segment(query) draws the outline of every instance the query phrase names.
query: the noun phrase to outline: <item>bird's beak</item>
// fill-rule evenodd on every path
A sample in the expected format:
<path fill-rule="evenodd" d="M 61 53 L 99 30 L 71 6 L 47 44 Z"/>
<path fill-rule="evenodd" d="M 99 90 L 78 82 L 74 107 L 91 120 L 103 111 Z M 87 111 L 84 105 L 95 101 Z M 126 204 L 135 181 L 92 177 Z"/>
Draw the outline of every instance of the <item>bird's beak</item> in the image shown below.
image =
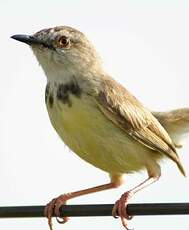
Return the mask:
<path fill-rule="evenodd" d="M 39 39 L 31 35 L 18 35 L 20 34 L 11 36 L 11 38 L 21 42 L 25 43 L 29 45 L 36 44 L 43 44 L 43 42 Z"/>

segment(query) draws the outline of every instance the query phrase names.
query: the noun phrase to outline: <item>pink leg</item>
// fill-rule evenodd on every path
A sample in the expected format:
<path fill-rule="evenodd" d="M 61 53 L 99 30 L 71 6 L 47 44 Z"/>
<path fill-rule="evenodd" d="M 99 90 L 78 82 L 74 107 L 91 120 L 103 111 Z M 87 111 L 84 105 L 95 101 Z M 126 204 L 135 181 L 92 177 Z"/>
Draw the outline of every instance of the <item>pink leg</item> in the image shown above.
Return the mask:
<path fill-rule="evenodd" d="M 52 217 L 54 213 L 58 218 L 60 216 L 60 212 L 59 210 L 62 205 L 65 204 L 67 200 L 80 196 L 105 190 L 109 189 L 116 188 L 122 184 L 123 182 L 121 175 L 114 175 L 116 176 L 112 176 L 112 178 L 111 183 L 106 184 L 91 188 L 78 191 L 61 195 L 59 197 L 55 198 L 50 202 L 49 202 L 45 208 L 44 213 L 45 215 L 48 219 L 48 223 L 50 230 L 53 230 L 52 225 Z M 67 222 L 69 218 L 67 217 L 62 217 L 63 220 L 61 221 L 57 219 L 58 222 L 61 223 L 65 223 Z"/>
<path fill-rule="evenodd" d="M 124 193 L 121 197 L 115 204 L 113 208 L 112 213 L 113 217 L 118 218 L 118 216 L 120 216 L 122 223 L 123 226 L 128 230 L 129 230 L 128 225 L 128 219 L 129 221 L 132 217 L 128 215 L 126 211 L 126 207 L 127 207 L 129 199 L 136 193 L 146 187 L 158 180 L 159 176 L 153 177 L 152 176 L 137 186 L 130 190 Z"/>

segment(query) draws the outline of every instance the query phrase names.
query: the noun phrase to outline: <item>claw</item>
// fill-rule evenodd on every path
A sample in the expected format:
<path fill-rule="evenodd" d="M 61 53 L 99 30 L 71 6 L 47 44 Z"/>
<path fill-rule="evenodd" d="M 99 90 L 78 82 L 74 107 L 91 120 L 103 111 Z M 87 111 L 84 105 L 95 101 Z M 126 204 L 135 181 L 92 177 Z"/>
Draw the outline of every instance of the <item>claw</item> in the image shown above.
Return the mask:
<path fill-rule="evenodd" d="M 117 219 L 118 217 L 119 219 L 119 214 L 118 216 L 117 211 L 118 207 L 117 209 L 118 205 L 118 201 L 117 200 L 113 207 L 112 212 L 112 216 Z"/>
<path fill-rule="evenodd" d="M 129 190 L 128 192 L 124 193 L 118 201 L 116 201 L 112 210 L 112 214 L 114 218 L 116 218 L 120 217 L 121 219 L 122 225 L 123 225 L 125 229 L 129 230 L 133 230 L 129 228 L 128 227 L 128 220 L 131 220 L 132 218 L 132 216 L 129 216 L 126 210 L 126 208 L 128 204 L 128 200 L 131 198 L 132 194 Z"/>
<path fill-rule="evenodd" d="M 60 224 L 65 224 L 67 221 L 68 223 L 69 217 L 56 217 L 57 222 Z"/>
<path fill-rule="evenodd" d="M 68 199 L 70 199 L 71 195 L 69 194 L 65 194 L 61 195 L 59 197 L 55 198 L 47 204 L 44 210 L 44 214 L 48 219 L 48 223 L 50 230 L 53 230 L 52 221 L 53 214 L 57 215 L 56 216 L 56 219 L 58 223 L 62 224 L 66 223 L 69 219 L 68 217 L 60 217 L 60 210 L 59 210 L 62 205 L 65 204 Z"/>

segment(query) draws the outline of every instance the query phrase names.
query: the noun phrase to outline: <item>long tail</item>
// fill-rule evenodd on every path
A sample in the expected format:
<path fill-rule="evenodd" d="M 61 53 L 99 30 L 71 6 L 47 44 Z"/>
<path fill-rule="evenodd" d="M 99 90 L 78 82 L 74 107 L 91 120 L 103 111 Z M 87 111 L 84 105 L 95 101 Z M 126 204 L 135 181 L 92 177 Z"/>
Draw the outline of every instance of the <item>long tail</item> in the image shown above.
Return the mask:
<path fill-rule="evenodd" d="M 169 134 L 175 145 L 175 147 L 182 147 L 182 142 L 184 138 L 185 138 L 188 133 L 189 136 L 189 108 L 181 108 L 183 109 L 178 109 L 170 111 L 164 112 L 152 112 L 153 114 L 159 121 Z"/>

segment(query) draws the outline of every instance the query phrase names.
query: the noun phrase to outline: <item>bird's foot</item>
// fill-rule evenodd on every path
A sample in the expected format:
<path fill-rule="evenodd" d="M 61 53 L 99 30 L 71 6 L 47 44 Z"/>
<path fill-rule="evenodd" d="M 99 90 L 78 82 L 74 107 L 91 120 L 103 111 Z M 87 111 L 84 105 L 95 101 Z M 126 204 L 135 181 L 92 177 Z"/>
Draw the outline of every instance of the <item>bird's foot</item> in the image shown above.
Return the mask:
<path fill-rule="evenodd" d="M 63 224 L 67 222 L 69 219 L 69 217 L 60 217 L 60 210 L 59 210 L 62 205 L 66 204 L 66 201 L 73 197 L 69 193 L 68 194 L 64 194 L 59 196 L 58 197 L 51 200 L 46 206 L 44 210 L 44 213 L 45 215 L 48 219 L 48 223 L 50 230 L 53 230 L 52 223 L 52 218 L 54 214 L 56 215 L 56 219 L 58 222 L 59 223 Z"/>
<path fill-rule="evenodd" d="M 122 195 L 120 199 L 116 201 L 112 210 L 112 214 L 114 218 L 119 218 L 120 216 L 122 224 L 125 228 L 125 229 L 130 230 L 131 230 L 128 226 L 128 220 L 131 220 L 132 218 L 132 216 L 129 216 L 126 210 L 126 208 L 128 204 L 129 199 L 131 198 L 133 194 L 132 191 L 128 191 Z"/>

